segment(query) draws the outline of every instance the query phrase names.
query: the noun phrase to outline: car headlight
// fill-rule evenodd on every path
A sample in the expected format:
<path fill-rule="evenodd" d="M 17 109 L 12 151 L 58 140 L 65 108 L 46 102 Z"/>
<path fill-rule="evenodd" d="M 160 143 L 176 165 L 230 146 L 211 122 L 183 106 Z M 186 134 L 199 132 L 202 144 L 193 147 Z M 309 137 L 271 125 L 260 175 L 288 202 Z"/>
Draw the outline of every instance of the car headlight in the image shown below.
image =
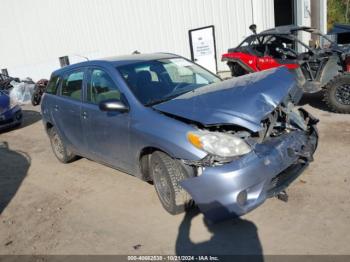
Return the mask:
<path fill-rule="evenodd" d="M 243 155 L 251 152 L 251 148 L 245 141 L 238 137 L 233 135 L 216 132 L 202 131 L 197 132 L 189 132 L 187 135 L 188 141 L 194 146 L 205 151 L 210 154 L 222 157 L 231 157 Z"/>

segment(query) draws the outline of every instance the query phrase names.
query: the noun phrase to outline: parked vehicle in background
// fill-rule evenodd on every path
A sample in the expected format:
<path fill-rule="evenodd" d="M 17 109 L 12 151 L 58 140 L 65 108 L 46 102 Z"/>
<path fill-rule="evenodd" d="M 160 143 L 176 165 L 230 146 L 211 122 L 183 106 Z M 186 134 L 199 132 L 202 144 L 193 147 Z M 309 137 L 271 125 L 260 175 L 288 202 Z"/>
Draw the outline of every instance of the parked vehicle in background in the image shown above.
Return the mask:
<path fill-rule="evenodd" d="M 343 24 L 335 23 L 332 28 L 328 33 L 327 35 L 331 38 L 339 45 L 350 45 L 350 25 L 348 24 Z"/>
<path fill-rule="evenodd" d="M 13 103 L 10 98 L 7 91 L 1 90 L 0 91 L 0 131 L 11 128 L 11 127 L 15 127 L 20 125 L 22 121 L 22 111 L 20 107 L 16 104 Z"/>
<path fill-rule="evenodd" d="M 31 101 L 33 106 L 39 105 L 41 101 L 41 98 L 46 89 L 48 82 L 48 80 L 46 79 L 41 79 L 35 84 L 34 91 L 34 92 L 32 96 Z"/>
<path fill-rule="evenodd" d="M 67 164 L 78 155 L 106 164 L 147 181 L 152 181 L 163 207 L 171 214 L 181 213 L 194 200 L 206 217 L 213 221 L 244 214 L 260 205 L 269 197 L 279 195 L 308 165 L 317 146 L 318 137 L 316 127 L 317 120 L 302 108 L 297 109 L 294 105 L 300 99 L 302 92 L 291 73 L 286 68 L 278 68 L 225 81 L 201 67 L 181 57 L 171 54 L 139 54 L 94 61 L 89 61 L 65 67 L 53 72 L 41 104 L 44 125 L 50 138 L 52 149 L 59 161 Z"/>
<path fill-rule="evenodd" d="M 20 82 L 19 78 L 16 78 L 12 77 L 2 74 L 0 74 L 0 90 L 8 90 L 12 88 L 11 82 L 13 81 L 18 82 Z"/>
<path fill-rule="evenodd" d="M 28 77 L 25 78 L 20 80 L 20 82 L 22 82 L 26 84 L 35 84 L 35 83 L 32 78 Z"/>
<path fill-rule="evenodd" d="M 250 27 L 254 34 L 249 36 L 235 48 L 229 49 L 227 53 L 222 55 L 222 60 L 226 61 L 231 71 L 232 76 L 238 76 L 281 66 L 285 66 L 296 74 L 303 87 L 304 92 L 309 93 L 317 92 L 323 90 L 324 94 L 324 99 L 330 110 L 340 113 L 350 113 L 350 51 L 349 47 L 341 46 L 338 45 L 316 29 L 310 27 L 290 25 L 291 26 L 282 26 L 267 30 L 260 33 L 256 33 L 256 25 Z M 310 33 L 314 42 L 314 46 L 310 46 L 300 41 L 298 37 L 302 33 Z"/>

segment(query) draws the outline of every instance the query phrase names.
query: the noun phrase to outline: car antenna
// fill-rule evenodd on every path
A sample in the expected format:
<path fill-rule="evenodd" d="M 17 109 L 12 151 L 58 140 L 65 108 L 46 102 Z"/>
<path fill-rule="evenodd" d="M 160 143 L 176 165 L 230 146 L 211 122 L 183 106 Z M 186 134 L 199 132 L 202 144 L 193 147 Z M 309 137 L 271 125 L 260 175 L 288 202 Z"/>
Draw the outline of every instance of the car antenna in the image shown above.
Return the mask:
<path fill-rule="evenodd" d="M 257 34 L 256 30 L 257 28 L 256 24 L 253 24 L 249 26 L 249 29 L 255 34 Z"/>
<path fill-rule="evenodd" d="M 137 50 L 136 50 L 132 52 L 133 55 L 138 54 L 142 54 Z"/>
<path fill-rule="evenodd" d="M 81 55 L 75 54 L 73 55 L 79 57 L 86 59 L 88 62 L 89 60 L 89 58 Z"/>

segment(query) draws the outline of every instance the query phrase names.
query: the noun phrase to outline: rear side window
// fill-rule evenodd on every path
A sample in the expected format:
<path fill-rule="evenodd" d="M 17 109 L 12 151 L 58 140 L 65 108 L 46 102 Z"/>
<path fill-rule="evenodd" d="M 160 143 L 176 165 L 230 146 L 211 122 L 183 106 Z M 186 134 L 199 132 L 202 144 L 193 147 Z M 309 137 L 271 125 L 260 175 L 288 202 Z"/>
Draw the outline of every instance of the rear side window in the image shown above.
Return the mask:
<path fill-rule="evenodd" d="M 82 89 L 82 85 L 84 76 L 84 72 L 82 71 L 76 71 L 68 74 L 64 77 L 61 89 L 61 96 L 69 97 L 70 98 L 74 100 L 81 100 Z"/>
<path fill-rule="evenodd" d="M 56 75 L 52 75 L 50 80 L 46 89 L 46 93 L 53 94 L 57 94 L 57 90 L 60 78 Z"/>

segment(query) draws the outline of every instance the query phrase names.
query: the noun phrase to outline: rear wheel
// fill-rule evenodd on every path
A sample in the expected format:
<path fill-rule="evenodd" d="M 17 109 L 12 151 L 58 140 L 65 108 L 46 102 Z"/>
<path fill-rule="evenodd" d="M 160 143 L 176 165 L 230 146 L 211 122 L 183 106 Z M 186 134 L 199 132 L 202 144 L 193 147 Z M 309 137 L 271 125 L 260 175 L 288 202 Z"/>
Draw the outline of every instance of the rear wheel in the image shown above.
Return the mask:
<path fill-rule="evenodd" d="M 180 186 L 180 182 L 185 179 L 191 177 L 190 170 L 186 170 L 177 160 L 173 159 L 165 153 L 159 151 L 155 151 L 151 157 L 150 172 L 152 176 L 155 189 L 160 200 L 165 210 L 171 214 L 178 214 L 184 212 L 185 210 L 193 205 L 190 195 Z"/>
<path fill-rule="evenodd" d="M 350 113 L 350 74 L 344 73 L 346 74 L 339 75 L 337 76 L 332 80 L 325 86 L 324 95 L 324 99 L 327 105 L 330 109 L 331 110 L 338 113 Z"/>
<path fill-rule="evenodd" d="M 69 150 L 67 148 L 64 144 L 55 127 L 51 127 L 49 131 L 49 136 L 51 144 L 52 149 L 56 157 L 60 162 L 64 163 L 68 163 L 72 161 L 75 157 L 75 155 Z"/>
<path fill-rule="evenodd" d="M 33 106 L 36 106 L 40 104 L 41 97 L 39 93 L 40 92 L 35 91 L 32 96 L 31 101 Z"/>

